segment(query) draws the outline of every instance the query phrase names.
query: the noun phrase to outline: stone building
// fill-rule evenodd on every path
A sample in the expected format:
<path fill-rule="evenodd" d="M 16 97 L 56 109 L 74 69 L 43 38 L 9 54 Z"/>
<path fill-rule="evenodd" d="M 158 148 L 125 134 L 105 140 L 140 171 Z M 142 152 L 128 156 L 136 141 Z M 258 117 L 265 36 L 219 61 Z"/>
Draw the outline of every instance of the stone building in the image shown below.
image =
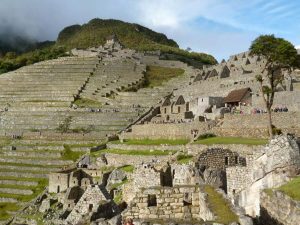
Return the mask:
<path fill-rule="evenodd" d="M 236 166 L 246 166 L 247 163 L 245 158 L 241 156 L 236 152 L 232 152 L 232 151 L 228 149 L 218 148 L 208 148 L 205 152 L 201 153 L 197 160 L 198 167 L 203 167 L 207 168 L 220 169 L 224 170 L 229 167 Z"/>
<path fill-rule="evenodd" d="M 107 198 L 105 193 L 103 193 L 103 191 L 99 185 L 89 185 L 79 200 L 73 208 L 68 216 L 65 221 L 65 224 L 77 224 L 84 221 L 94 220 L 98 218 L 102 218 L 111 217 L 114 213 L 112 204 L 109 198 Z"/>
<path fill-rule="evenodd" d="M 230 107 L 243 105 L 247 105 L 248 106 L 252 104 L 252 92 L 250 88 L 241 88 L 243 89 L 234 90 L 229 93 L 224 99 L 224 103 Z"/>
<path fill-rule="evenodd" d="M 226 167 L 227 181 L 227 194 L 235 204 L 243 208 L 247 214 L 254 217 L 260 214 L 260 194 L 263 189 L 274 188 L 278 187 L 287 182 L 290 178 L 296 174 L 300 167 L 300 156 L 299 147 L 294 136 L 285 136 L 278 136 L 270 141 L 270 143 L 255 154 L 247 161 L 247 165 L 244 167 Z"/>
<path fill-rule="evenodd" d="M 201 220 L 206 220 L 211 221 L 215 218 L 213 213 L 208 209 L 204 193 L 200 186 L 186 186 L 182 187 L 153 187 L 141 190 L 133 200 L 129 208 L 122 213 L 123 218 L 144 219 L 156 220 L 159 219 L 168 221 L 173 219 L 178 220 L 184 221 Z"/>
<path fill-rule="evenodd" d="M 172 184 L 173 186 L 186 185 L 196 185 L 202 183 L 201 181 L 202 181 L 199 174 L 199 171 L 192 165 L 182 164 L 184 165 L 173 164 L 171 167 L 172 173 L 172 177 L 173 181 Z"/>
<path fill-rule="evenodd" d="M 224 106 L 223 99 L 222 97 L 208 96 L 200 96 L 190 100 L 190 109 L 193 113 L 195 117 L 195 118 L 199 116 L 203 116 L 207 113 L 211 113 L 216 109 L 220 108 Z"/>
<path fill-rule="evenodd" d="M 218 148 L 209 148 L 204 152 L 200 154 L 196 163 L 196 167 L 197 167 L 199 172 L 202 176 L 204 182 L 213 186 L 217 188 L 220 188 L 227 192 L 227 186 L 231 178 L 228 178 L 226 168 L 230 168 L 230 167 L 239 169 L 240 168 L 245 168 L 247 164 L 246 158 L 241 156 L 236 152 L 234 152 L 228 149 Z"/>
<path fill-rule="evenodd" d="M 118 50 L 122 49 L 122 46 L 118 38 L 117 38 L 116 34 L 112 34 L 114 35 L 111 35 L 106 38 L 106 42 L 104 46 L 104 49 L 111 49 Z"/>
<path fill-rule="evenodd" d="M 172 101 L 169 97 L 165 99 L 160 108 L 160 114 L 162 122 L 181 122 L 193 119 L 195 117 L 194 116 L 190 109 L 190 103 L 185 101 L 184 97 L 183 96 L 179 96 L 176 100 L 177 101 Z"/>
<path fill-rule="evenodd" d="M 100 176 L 101 172 L 97 170 L 78 169 L 74 168 L 73 169 L 52 173 L 49 174 L 49 192 L 52 193 L 58 193 L 66 191 L 68 188 L 77 186 L 85 188 L 89 185 L 94 183 L 93 178 L 93 176 Z"/>

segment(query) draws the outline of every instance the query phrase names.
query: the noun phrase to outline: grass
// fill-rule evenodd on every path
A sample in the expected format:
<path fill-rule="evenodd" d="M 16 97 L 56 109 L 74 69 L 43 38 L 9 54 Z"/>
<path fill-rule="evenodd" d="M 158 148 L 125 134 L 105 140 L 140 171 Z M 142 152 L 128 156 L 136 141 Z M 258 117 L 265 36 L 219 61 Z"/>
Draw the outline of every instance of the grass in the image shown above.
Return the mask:
<path fill-rule="evenodd" d="M 0 220 L 7 220 L 12 217 L 11 216 L 8 212 L 9 211 L 16 211 L 20 209 L 20 205 L 19 207 L 17 203 L 0 203 Z"/>
<path fill-rule="evenodd" d="M 283 192 L 287 195 L 291 197 L 291 198 L 295 200 L 300 201 L 300 177 L 296 177 L 289 182 L 283 185 L 276 190 L 278 190 Z"/>
<path fill-rule="evenodd" d="M 212 186 L 206 185 L 205 188 L 204 187 L 206 193 L 208 194 L 207 199 L 209 204 L 209 208 L 215 213 L 217 217 L 216 222 L 228 225 L 229 224 L 233 222 L 238 222 L 238 218 L 236 214 L 234 214 L 230 208 L 229 203 L 224 199 L 222 195 L 217 192 L 216 191 Z"/>
<path fill-rule="evenodd" d="M 128 173 L 132 173 L 134 170 L 134 166 L 132 165 L 126 165 L 118 168 L 123 171 Z"/>
<path fill-rule="evenodd" d="M 27 202 L 38 196 L 44 189 L 48 184 L 48 180 L 46 179 L 37 179 L 38 183 L 38 185 L 32 188 L 33 194 L 31 195 L 24 195 L 14 194 L 0 193 L 0 199 L 1 197 L 8 198 L 14 198 L 21 202 Z M 34 179 L 28 179 L 31 180 L 36 180 Z M 20 180 L 19 177 L 18 180 Z"/>
<path fill-rule="evenodd" d="M 186 139 L 178 139 L 174 140 L 168 139 L 125 139 L 123 142 L 123 144 L 131 145 L 163 145 L 161 144 L 170 145 L 184 145 L 188 143 L 190 141 Z M 114 141 L 111 143 L 122 144 L 120 141 Z"/>
<path fill-rule="evenodd" d="M 168 150 L 164 151 L 158 150 L 129 150 L 111 149 L 105 149 L 93 153 L 94 158 L 95 157 L 98 157 L 100 154 L 105 153 L 109 153 L 123 155 L 133 155 L 150 156 L 165 156 L 171 154 L 169 153 L 174 153 L 174 151 Z"/>
<path fill-rule="evenodd" d="M 75 162 L 76 161 L 86 152 L 76 151 L 72 151 L 69 145 L 64 145 L 64 152 L 63 150 L 61 159 L 66 160 L 71 160 Z"/>
<path fill-rule="evenodd" d="M 125 179 L 121 182 L 119 183 L 115 183 L 110 186 L 111 191 L 113 189 L 115 189 L 127 183 L 128 182 L 127 178 Z"/>
<path fill-rule="evenodd" d="M 153 87 L 162 85 L 163 83 L 175 77 L 181 76 L 185 71 L 183 69 L 179 68 L 173 68 L 154 66 L 147 66 L 146 71 L 145 77 L 146 79 L 146 86 Z"/>
<path fill-rule="evenodd" d="M 177 156 L 177 162 L 180 164 L 186 164 L 190 162 L 193 158 L 193 157 L 192 155 L 180 154 Z"/>
<path fill-rule="evenodd" d="M 76 100 L 75 100 L 74 104 L 75 104 L 80 108 L 86 108 L 91 107 L 98 108 L 102 107 L 102 103 L 95 100 L 84 98 L 80 98 Z"/>
<path fill-rule="evenodd" d="M 31 220 L 35 220 L 37 223 L 37 225 L 44 225 L 43 220 L 43 214 L 39 212 L 37 212 L 33 215 L 27 215 L 29 214 L 24 215 L 24 214 L 20 216 L 23 218 L 29 219 Z"/>
<path fill-rule="evenodd" d="M 217 144 L 235 144 L 252 145 L 264 145 L 268 143 L 268 140 L 266 139 L 256 139 L 252 138 L 236 137 L 209 137 L 209 138 L 197 140 L 197 141 L 193 143 L 198 144 L 210 145 Z"/>
<path fill-rule="evenodd" d="M 114 197 L 114 199 L 113 199 L 116 204 L 120 204 L 122 202 L 123 196 L 122 191 L 118 192 Z"/>

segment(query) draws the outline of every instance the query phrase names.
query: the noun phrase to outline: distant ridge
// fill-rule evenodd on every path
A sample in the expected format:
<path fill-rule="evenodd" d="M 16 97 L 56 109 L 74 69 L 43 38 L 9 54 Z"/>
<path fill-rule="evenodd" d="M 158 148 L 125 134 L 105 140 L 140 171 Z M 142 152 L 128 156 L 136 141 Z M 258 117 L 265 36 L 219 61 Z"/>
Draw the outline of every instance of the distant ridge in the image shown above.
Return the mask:
<path fill-rule="evenodd" d="M 97 47 L 104 44 L 108 36 L 115 34 L 124 47 L 141 51 L 151 51 L 160 50 L 162 59 L 177 60 L 187 63 L 195 67 L 201 68 L 203 64 L 208 65 L 213 65 L 218 63 L 212 55 L 201 53 L 191 52 L 180 49 L 177 43 L 173 40 L 168 38 L 165 34 L 159 33 L 138 24 L 124 22 L 119 20 L 110 19 L 106 20 L 97 18 L 91 20 L 87 23 L 82 25 L 72 25 L 65 28 L 58 34 L 58 38 L 55 42 L 47 41 L 38 43 L 38 42 L 31 42 L 26 39 L 18 38 L 16 42 L 9 42 L 16 44 L 9 45 L 5 42 L 3 40 L 8 40 L 12 37 L 4 37 L 7 39 L 0 39 L 0 74 L 3 73 L 14 70 L 23 66 L 46 60 L 53 59 L 64 56 L 66 52 L 74 48 L 80 48 Z"/>

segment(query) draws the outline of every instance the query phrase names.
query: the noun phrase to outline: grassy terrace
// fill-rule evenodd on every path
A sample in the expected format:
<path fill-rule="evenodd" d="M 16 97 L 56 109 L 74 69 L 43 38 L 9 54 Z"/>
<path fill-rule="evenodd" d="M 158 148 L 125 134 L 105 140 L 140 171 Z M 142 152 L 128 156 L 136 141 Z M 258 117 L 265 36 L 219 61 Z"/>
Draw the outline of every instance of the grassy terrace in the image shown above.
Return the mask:
<path fill-rule="evenodd" d="M 289 196 L 293 199 L 299 201 L 300 201 L 300 177 L 296 177 L 286 184 L 278 188 L 277 190 L 284 192 L 285 194 Z"/>
<path fill-rule="evenodd" d="M 128 165 L 124 166 L 118 168 L 121 169 L 123 171 L 128 173 L 132 173 L 134 170 L 134 166 L 132 165 Z"/>
<path fill-rule="evenodd" d="M 236 137 L 209 137 L 207 138 L 198 140 L 193 143 L 196 144 L 210 145 L 217 144 L 234 144 L 251 145 L 264 145 L 268 143 L 268 140 L 266 139 L 256 139 L 252 138 Z"/>
<path fill-rule="evenodd" d="M 169 139 L 133 139 L 127 139 L 122 142 L 124 143 L 122 143 L 119 141 L 114 141 L 110 143 L 119 144 L 136 145 L 163 145 L 161 144 L 168 145 L 184 145 L 188 143 L 189 141 L 190 140 L 182 139 L 173 140 Z"/>
<path fill-rule="evenodd" d="M 103 150 L 102 150 L 91 153 L 92 156 L 97 157 L 101 155 L 103 153 L 109 153 L 123 155 L 133 155 L 150 156 L 164 156 L 175 153 L 175 151 L 169 150 L 164 151 L 158 150 L 130 150 L 112 149 L 105 149 Z"/>
<path fill-rule="evenodd" d="M 190 162 L 193 158 L 193 157 L 194 156 L 190 155 L 179 154 L 177 157 L 177 162 L 180 164 L 186 164 Z"/>
<path fill-rule="evenodd" d="M 3 220 L 7 220 L 11 217 L 10 213 L 7 212 L 10 212 L 16 211 L 22 208 L 16 203 L 0 203 L 0 221 Z"/>
<path fill-rule="evenodd" d="M 230 208 L 229 204 L 222 196 L 222 195 L 217 192 L 216 191 L 212 186 L 206 185 L 205 188 L 205 192 L 209 195 L 207 196 L 210 209 L 217 215 L 217 219 L 216 222 L 221 223 L 227 225 L 233 222 L 237 222 L 238 220 L 238 218 L 236 214 L 234 214 Z"/>
<path fill-rule="evenodd" d="M 153 87 L 162 85 L 163 83 L 175 77 L 177 77 L 181 75 L 183 75 L 184 71 L 183 69 L 177 68 L 173 68 L 154 66 L 147 66 L 146 71 L 145 77 L 146 79 L 146 86 L 148 86 Z"/>
<path fill-rule="evenodd" d="M 98 108 L 102 107 L 102 103 L 91 99 L 84 98 L 80 98 L 76 100 L 75 100 L 74 104 L 75 104 L 80 108 L 93 107 Z"/>
<path fill-rule="evenodd" d="M 32 190 L 34 194 L 30 195 L 12 194 L 4 193 L 0 193 L 0 198 L 13 198 L 19 201 L 18 203 L 0 203 L 0 221 L 6 220 L 10 218 L 11 216 L 10 212 L 15 212 L 20 209 L 21 209 L 23 203 L 27 202 L 35 198 L 43 191 L 45 187 L 48 183 L 48 179 L 28 178 L 4 177 L 0 177 L 0 180 L 8 180 L 29 181 L 33 181 L 38 183 L 38 185 L 36 186 L 11 185 L 0 185 L 0 188 L 6 188 L 19 189 Z"/>
<path fill-rule="evenodd" d="M 26 202 L 31 200 L 36 197 L 43 191 L 45 187 L 48 183 L 48 180 L 46 179 L 28 178 L 23 179 L 19 178 L 16 180 L 37 181 L 38 183 L 38 185 L 31 188 L 26 187 L 26 188 L 23 189 L 29 189 L 33 191 L 33 193 L 32 195 L 28 195 L 14 194 L 0 193 L 0 199 L 1 197 L 8 198 L 14 198 L 21 202 Z M 12 179 L 10 180 L 15 180 L 15 178 L 5 177 L 0 177 L 0 179 L 4 179 L 7 180 Z M 20 189 L 18 184 L 9 186 L 15 189 Z"/>

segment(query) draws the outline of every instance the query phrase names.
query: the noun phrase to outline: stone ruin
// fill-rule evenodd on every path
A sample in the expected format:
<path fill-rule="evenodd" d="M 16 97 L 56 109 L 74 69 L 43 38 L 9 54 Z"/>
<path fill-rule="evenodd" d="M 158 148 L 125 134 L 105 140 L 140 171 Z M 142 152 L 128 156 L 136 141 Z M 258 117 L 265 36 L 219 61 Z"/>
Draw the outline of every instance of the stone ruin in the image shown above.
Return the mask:
<path fill-rule="evenodd" d="M 300 165 L 300 156 L 299 147 L 294 136 L 279 136 L 269 142 L 271 143 L 265 147 L 251 157 L 247 162 L 247 167 L 232 167 L 226 168 L 227 180 L 227 194 L 235 204 L 244 208 L 247 214 L 254 217 L 259 215 L 260 198 L 260 194 L 263 189 L 274 188 L 278 187 L 287 182 L 291 177 L 296 175 L 299 171 Z"/>

